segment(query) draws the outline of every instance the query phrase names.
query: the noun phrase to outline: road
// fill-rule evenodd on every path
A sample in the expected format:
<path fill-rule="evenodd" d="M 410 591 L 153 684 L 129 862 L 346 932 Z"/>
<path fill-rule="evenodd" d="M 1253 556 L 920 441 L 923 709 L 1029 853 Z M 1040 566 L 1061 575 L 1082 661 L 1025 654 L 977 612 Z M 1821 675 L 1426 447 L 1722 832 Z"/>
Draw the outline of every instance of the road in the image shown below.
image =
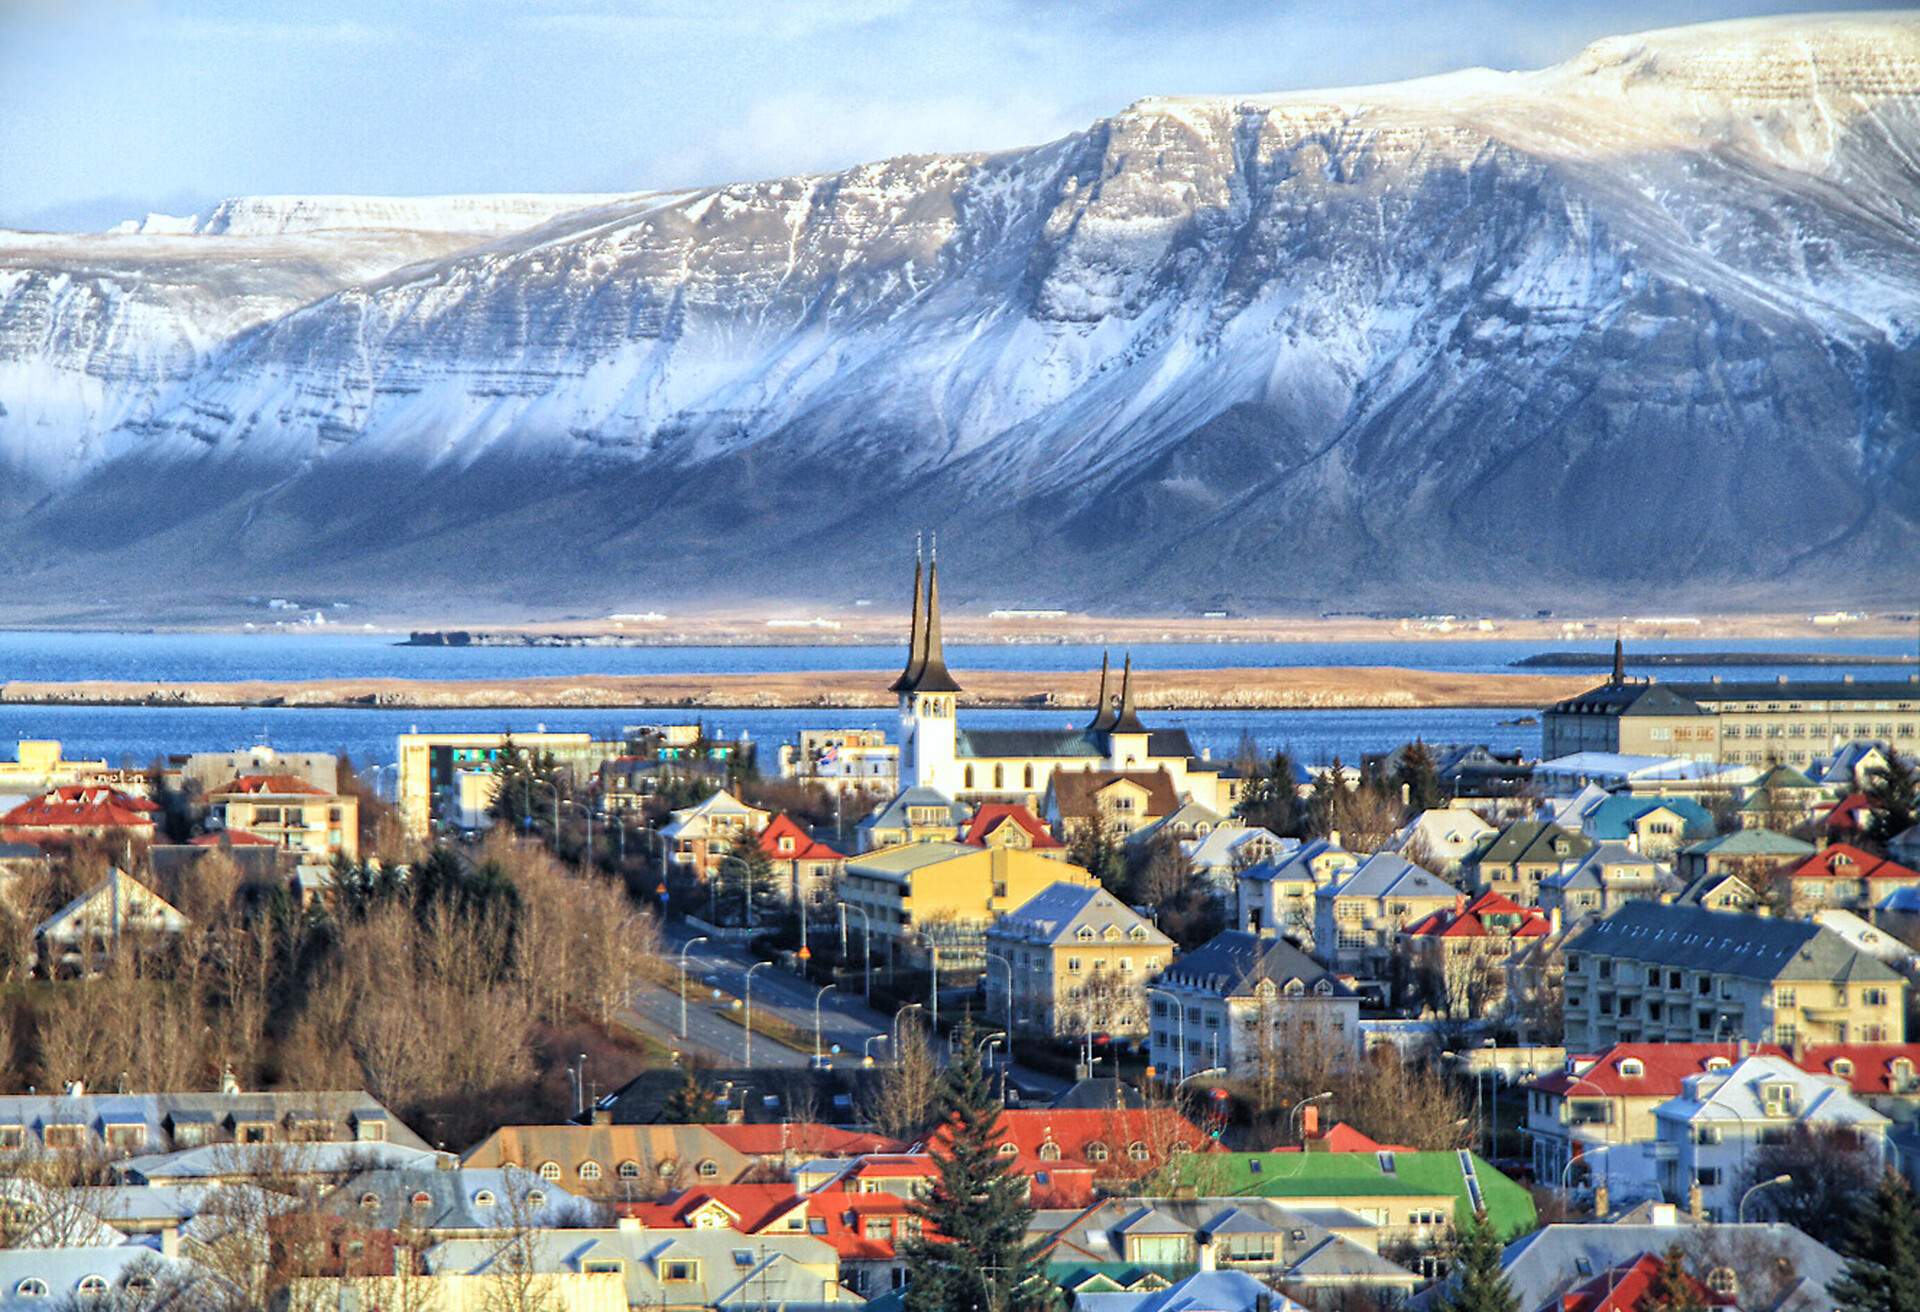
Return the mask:
<path fill-rule="evenodd" d="M 716 1060 L 742 1065 L 749 1065 L 745 1028 L 715 1013 L 746 993 L 745 972 L 759 960 L 744 946 L 710 940 L 694 946 L 688 954 L 687 1046 L 697 1047 Z M 857 1068 L 866 1052 L 883 1062 L 889 1054 L 892 1017 L 866 1005 L 856 988 L 844 993 L 837 988 L 823 995 L 819 1013 L 822 1050 L 836 1069 Z M 770 1012 L 805 1033 L 813 1033 L 818 986 L 775 965 L 753 972 L 752 999 L 755 1018 Z M 679 1045 L 680 1002 L 677 988 L 642 982 L 635 991 L 632 1010 L 644 1029 Z M 812 1054 L 797 1052 L 763 1034 L 755 1033 L 751 1053 L 753 1066 L 805 1067 Z M 1016 1064 L 1009 1073 L 1012 1082 L 1031 1095 L 1048 1095 L 1066 1087 L 1066 1081 Z M 694 936 L 693 931 L 677 921 L 666 926 L 662 955 L 677 964 L 682 947 Z M 716 985 L 727 998 L 718 1004 L 711 994 Z"/>

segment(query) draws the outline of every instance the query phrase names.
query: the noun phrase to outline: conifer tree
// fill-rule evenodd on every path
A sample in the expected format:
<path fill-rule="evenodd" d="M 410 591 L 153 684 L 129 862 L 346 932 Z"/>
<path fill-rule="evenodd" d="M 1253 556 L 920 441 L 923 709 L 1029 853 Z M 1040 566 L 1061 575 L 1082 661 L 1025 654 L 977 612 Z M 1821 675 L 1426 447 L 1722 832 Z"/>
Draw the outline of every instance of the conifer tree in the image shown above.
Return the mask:
<path fill-rule="evenodd" d="M 1708 1312 L 1697 1284 L 1687 1271 L 1683 1252 L 1678 1244 L 1669 1247 L 1648 1292 L 1648 1306 L 1655 1312 Z"/>
<path fill-rule="evenodd" d="M 688 1067 L 683 1084 L 671 1094 L 661 1110 L 662 1124 L 716 1124 L 721 1119 L 715 1095 L 701 1083 L 693 1069 Z"/>
<path fill-rule="evenodd" d="M 1027 1228 L 1033 1214 L 1027 1198 L 1028 1181 L 1016 1170 L 1011 1156 L 1000 1154 L 1002 1103 L 993 1093 L 969 1017 L 954 1034 L 952 1058 L 942 1078 L 938 1098 L 941 1113 L 940 1146 L 934 1157 L 939 1171 L 930 1193 L 912 1204 L 912 1212 L 921 1222 L 924 1236 L 904 1243 L 908 1263 L 907 1312 L 1047 1312 L 1057 1306 L 1057 1290 L 1045 1277 L 1040 1252 L 1044 1240 L 1028 1240 Z"/>
<path fill-rule="evenodd" d="M 1870 769 L 1865 792 L 1880 813 L 1877 837 L 1884 841 L 1912 827 L 1920 817 L 1920 770 L 1916 770 L 1914 760 L 1888 747 L 1886 754 L 1886 764 Z"/>
<path fill-rule="evenodd" d="M 1920 1312 L 1920 1221 L 1910 1189 L 1902 1178 L 1891 1171 L 1884 1173 L 1873 1195 L 1861 1203 L 1848 1249 L 1850 1257 L 1843 1275 L 1830 1286 L 1830 1293 L 1842 1312 Z"/>
<path fill-rule="evenodd" d="M 1520 1312 L 1519 1304 L 1502 1270 L 1503 1246 L 1486 1214 L 1482 1210 L 1461 1233 L 1451 1282 L 1440 1303 L 1443 1312 Z"/>
<path fill-rule="evenodd" d="M 1393 783 L 1405 790 L 1407 811 L 1414 814 L 1441 807 L 1444 801 L 1435 759 L 1431 750 L 1422 739 L 1417 739 L 1403 748 Z"/>

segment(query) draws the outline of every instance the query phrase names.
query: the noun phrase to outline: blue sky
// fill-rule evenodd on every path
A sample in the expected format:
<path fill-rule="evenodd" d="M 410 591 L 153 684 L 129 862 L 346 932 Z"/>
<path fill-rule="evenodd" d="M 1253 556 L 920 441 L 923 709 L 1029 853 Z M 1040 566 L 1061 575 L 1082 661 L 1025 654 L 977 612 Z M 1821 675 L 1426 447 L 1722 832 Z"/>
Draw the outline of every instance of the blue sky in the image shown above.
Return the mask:
<path fill-rule="evenodd" d="M 182 214 L 224 195 L 296 192 L 626 191 L 820 170 L 903 152 L 1009 147 L 1053 138 L 1148 94 L 1255 92 L 1389 80 L 1477 65 L 1522 69 L 1558 61 L 1599 35 L 1695 21 L 1807 8 L 1764 0 L 1398 0 L 1313 0 L 1260 4 L 1131 0 L 658 0 L 652 3 L 581 0 L 242 0 L 0 0 L 0 226 L 91 228 L 156 208 Z"/>

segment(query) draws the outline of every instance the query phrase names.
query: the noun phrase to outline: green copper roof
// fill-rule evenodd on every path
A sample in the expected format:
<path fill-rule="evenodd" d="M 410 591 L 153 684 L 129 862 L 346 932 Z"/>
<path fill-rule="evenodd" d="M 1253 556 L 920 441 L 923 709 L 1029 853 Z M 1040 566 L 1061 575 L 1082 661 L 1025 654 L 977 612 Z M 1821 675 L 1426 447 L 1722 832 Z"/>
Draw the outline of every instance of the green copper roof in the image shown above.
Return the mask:
<path fill-rule="evenodd" d="M 1455 1200 L 1455 1224 L 1465 1224 L 1473 1213 L 1459 1152 L 1436 1151 L 1383 1153 L 1351 1152 L 1220 1153 L 1193 1154 L 1182 1161 L 1180 1180 L 1206 1194 L 1277 1198 L 1351 1198 L 1451 1195 Z M 1492 1223 L 1504 1238 L 1527 1232 L 1537 1224 L 1534 1203 L 1526 1189 L 1474 1154 L 1468 1155 Z M 1392 1174 L 1383 1169 L 1382 1157 L 1392 1160 Z"/>

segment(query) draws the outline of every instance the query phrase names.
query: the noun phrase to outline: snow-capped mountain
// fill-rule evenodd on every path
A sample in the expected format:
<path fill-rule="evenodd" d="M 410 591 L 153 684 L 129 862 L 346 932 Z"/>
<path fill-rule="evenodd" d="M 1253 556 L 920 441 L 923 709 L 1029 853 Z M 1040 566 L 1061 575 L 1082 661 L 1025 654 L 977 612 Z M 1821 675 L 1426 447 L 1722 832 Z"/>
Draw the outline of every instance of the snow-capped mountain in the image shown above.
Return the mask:
<path fill-rule="evenodd" d="M 1884 569 L 1920 540 L 1920 17 L 1841 14 L 1718 24 L 1609 39 L 1540 73 L 1473 71 L 1391 86 L 1269 96 L 1146 100 L 1059 142 L 997 154 L 898 158 L 848 170 L 672 194 L 413 201 L 259 197 L 118 235 L 0 239 L 0 454 L 23 489 L 6 543 L 17 573 L 115 578 L 152 559 L 220 560 L 224 582 L 452 592 L 518 602 L 871 587 L 877 549 L 891 562 L 910 524 L 942 526 L 955 593 L 1142 605 L 1513 607 L 1633 598 L 1700 605 L 1811 597 L 1910 602 L 1911 571 Z"/>

